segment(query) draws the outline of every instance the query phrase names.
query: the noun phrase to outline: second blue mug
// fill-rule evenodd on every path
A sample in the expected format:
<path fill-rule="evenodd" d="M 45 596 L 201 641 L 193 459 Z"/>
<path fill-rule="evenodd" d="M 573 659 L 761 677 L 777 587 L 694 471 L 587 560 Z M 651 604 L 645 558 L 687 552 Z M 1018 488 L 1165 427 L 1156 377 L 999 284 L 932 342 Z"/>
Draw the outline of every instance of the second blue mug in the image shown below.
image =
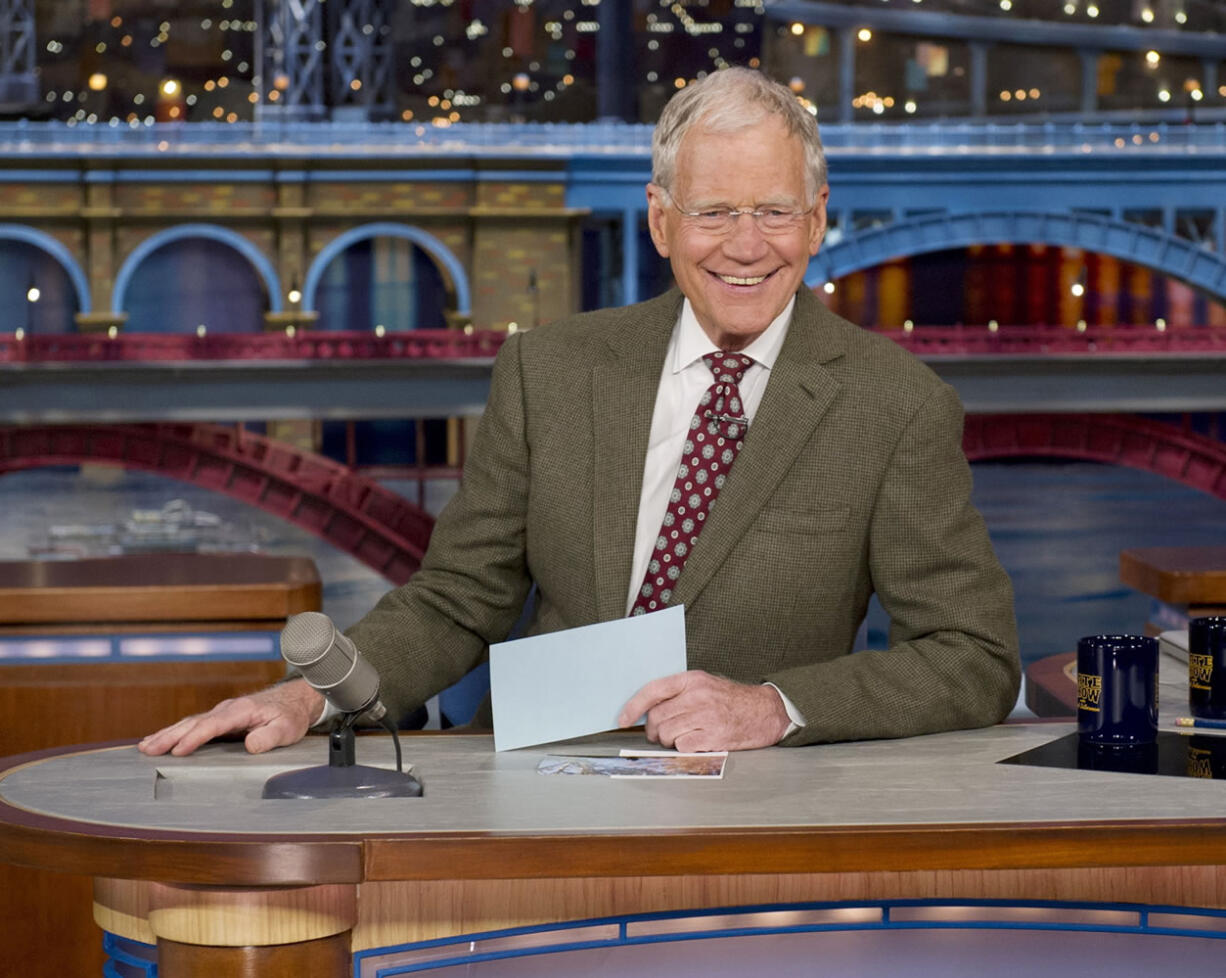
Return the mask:
<path fill-rule="evenodd" d="M 1226 616 L 1193 618 L 1189 623 L 1189 708 L 1194 717 L 1218 720 L 1226 720 Z"/>
<path fill-rule="evenodd" d="M 1156 638 L 1137 635 L 1095 635 L 1081 638 L 1078 642 L 1078 732 L 1085 743 L 1121 747 L 1151 744 L 1156 741 L 1158 718 L 1158 643 Z"/>

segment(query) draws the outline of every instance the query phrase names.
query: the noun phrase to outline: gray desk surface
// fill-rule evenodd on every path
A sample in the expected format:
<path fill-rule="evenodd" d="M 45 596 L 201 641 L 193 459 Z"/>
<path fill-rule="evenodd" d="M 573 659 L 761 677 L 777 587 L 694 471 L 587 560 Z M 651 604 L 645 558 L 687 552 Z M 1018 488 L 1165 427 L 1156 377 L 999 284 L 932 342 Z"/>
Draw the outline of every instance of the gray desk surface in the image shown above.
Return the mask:
<path fill-rule="evenodd" d="M 247 756 L 238 744 L 211 745 L 188 758 L 148 758 L 129 746 L 63 755 L 12 770 L 0 782 L 0 800 L 26 811 L 86 822 L 183 832 L 352 835 L 479 833 L 496 835 L 669 832 L 712 829 L 1020 823 L 1219 818 L 1226 809 L 1226 782 L 1009 765 L 997 761 L 1072 732 L 1073 724 L 1035 722 L 898 740 L 769 749 L 731 754 L 723 780 L 626 781 L 594 776 L 540 775 L 535 767 L 545 753 L 612 753 L 622 746 L 643 747 L 641 735 L 619 734 L 544 748 L 495 753 L 490 737 L 458 735 L 404 737 L 405 755 L 426 788 L 421 799 L 311 801 L 263 800 L 258 797 L 265 778 L 285 770 L 325 762 L 326 744 L 320 737 L 260 757 Z M 393 767 L 390 737 L 362 737 L 358 743 L 358 762 Z"/>
<path fill-rule="evenodd" d="M 545 754 L 615 754 L 618 749 L 651 747 L 638 732 L 599 735 L 585 740 L 497 753 L 488 735 L 402 735 L 405 761 L 425 785 L 423 799 L 305 801 L 260 799 L 264 780 L 283 771 L 326 763 L 326 740 L 321 737 L 253 757 L 235 743 L 209 745 L 188 758 L 146 757 L 131 746 L 67 753 L 15 768 L 0 778 L 0 801 L 23 811 L 60 819 L 157 831 L 355 837 L 387 834 L 440 835 L 474 832 L 496 836 L 641 833 L 754 828 L 777 829 L 836 826 L 880 827 L 1217 819 L 1226 811 L 1226 781 L 998 764 L 1003 759 L 1072 733 L 1072 722 L 1034 722 L 911 738 L 741 752 L 729 756 L 723 779 L 630 781 L 578 775 L 540 775 L 535 768 Z M 1163 729 L 1174 730 L 1174 717 L 1186 713 L 1186 664 L 1164 656 L 1161 662 L 1160 705 Z M 384 735 L 358 738 L 358 763 L 394 768 L 392 740 Z"/>

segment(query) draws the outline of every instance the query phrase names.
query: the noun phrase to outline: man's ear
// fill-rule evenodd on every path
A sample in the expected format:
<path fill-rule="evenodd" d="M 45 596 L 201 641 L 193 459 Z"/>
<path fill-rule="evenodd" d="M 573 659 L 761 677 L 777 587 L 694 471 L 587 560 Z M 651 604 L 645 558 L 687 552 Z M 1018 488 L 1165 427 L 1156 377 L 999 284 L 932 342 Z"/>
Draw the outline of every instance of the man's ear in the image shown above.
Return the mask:
<path fill-rule="evenodd" d="M 817 198 L 817 202 L 814 209 L 814 219 L 809 244 L 809 252 L 811 256 L 817 254 L 823 242 L 827 232 L 827 206 L 829 195 L 829 188 L 827 184 L 820 189 Z"/>
<path fill-rule="evenodd" d="M 666 218 L 665 209 L 667 205 L 663 197 L 664 191 L 653 183 L 648 183 L 646 187 L 646 193 L 648 204 L 648 227 L 654 245 L 659 255 L 663 258 L 670 258 L 664 225 Z"/>

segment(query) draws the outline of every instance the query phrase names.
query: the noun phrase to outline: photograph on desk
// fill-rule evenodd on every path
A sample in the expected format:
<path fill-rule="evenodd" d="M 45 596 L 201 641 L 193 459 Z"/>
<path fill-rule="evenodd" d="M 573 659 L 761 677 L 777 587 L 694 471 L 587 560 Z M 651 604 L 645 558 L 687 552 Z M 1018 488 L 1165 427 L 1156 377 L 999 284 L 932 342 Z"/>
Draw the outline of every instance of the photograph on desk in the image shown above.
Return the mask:
<path fill-rule="evenodd" d="M 545 755 L 537 765 L 538 773 L 546 775 L 596 775 L 617 778 L 723 778 L 728 752 L 682 753 L 667 751 L 636 753 L 624 750 L 616 756 Z"/>

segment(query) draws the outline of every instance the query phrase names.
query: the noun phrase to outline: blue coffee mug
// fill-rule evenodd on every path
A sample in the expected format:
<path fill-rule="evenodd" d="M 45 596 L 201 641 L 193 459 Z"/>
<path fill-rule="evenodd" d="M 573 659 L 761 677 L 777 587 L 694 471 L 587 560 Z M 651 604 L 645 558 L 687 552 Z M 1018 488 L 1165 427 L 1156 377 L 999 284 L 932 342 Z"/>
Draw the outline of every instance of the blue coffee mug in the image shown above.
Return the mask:
<path fill-rule="evenodd" d="M 1132 746 L 1156 742 L 1158 718 L 1158 643 L 1156 638 L 1137 635 L 1095 635 L 1081 638 L 1078 642 L 1078 731 L 1082 740 L 1093 745 Z"/>

